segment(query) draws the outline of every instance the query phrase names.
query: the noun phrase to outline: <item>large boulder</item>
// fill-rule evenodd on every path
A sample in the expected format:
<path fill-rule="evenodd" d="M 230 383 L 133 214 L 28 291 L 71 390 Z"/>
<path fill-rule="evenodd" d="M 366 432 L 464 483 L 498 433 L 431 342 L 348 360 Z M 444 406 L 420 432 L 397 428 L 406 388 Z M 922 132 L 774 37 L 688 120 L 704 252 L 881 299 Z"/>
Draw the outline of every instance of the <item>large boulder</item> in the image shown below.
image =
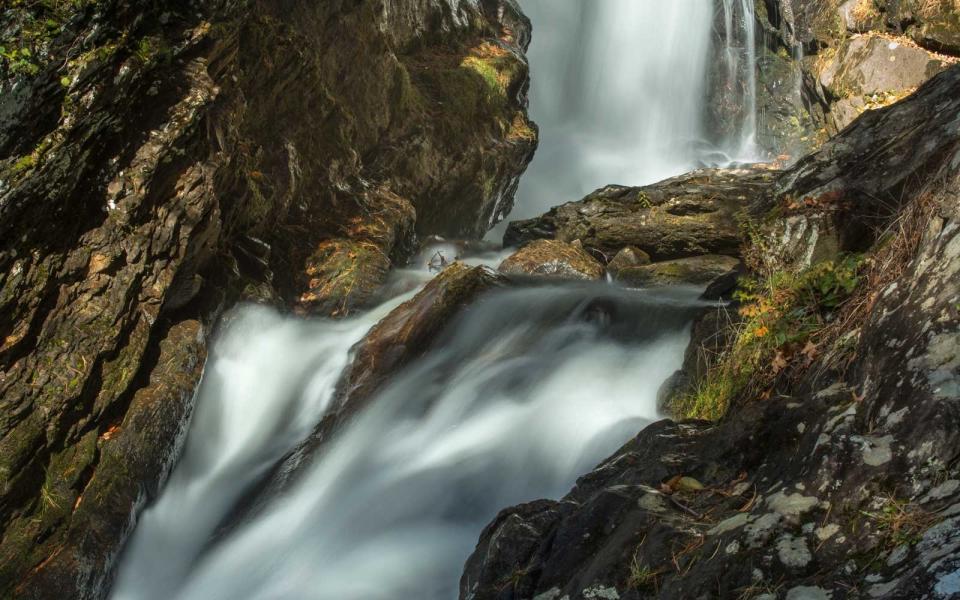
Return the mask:
<path fill-rule="evenodd" d="M 536 239 L 554 239 L 569 243 L 579 240 L 586 249 L 598 252 L 611 259 L 625 246 L 633 246 L 658 261 L 708 254 L 737 255 L 742 244 L 737 214 L 766 191 L 775 175 L 773 171 L 763 168 L 747 169 L 719 169 L 698 171 L 649 186 L 639 187 L 609 186 L 596 191 L 579 201 L 558 206 L 540 217 L 510 223 L 504 238 L 505 246 L 520 245 Z"/>
<path fill-rule="evenodd" d="M 866 110 L 890 104 L 908 95 L 930 78 L 948 67 L 948 63 L 925 50 L 905 41 L 877 35 L 860 35 L 847 40 L 833 55 L 829 55 L 823 60 L 817 61 L 817 81 L 831 103 L 831 120 L 834 131 L 842 130 Z"/>
<path fill-rule="evenodd" d="M 809 264 L 842 251 L 855 252 L 869 248 L 884 231 L 884 223 L 927 186 L 941 169 L 944 161 L 951 158 L 954 169 L 958 164 L 960 123 L 956 116 L 960 110 L 960 65 L 937 76 L 908 98 L 889 107 L 864 114 L 839 136 L 780 175 L 770 193 L 750 209 L 755 219 L 775 211 L 778 219 L 769 222 L 769 257 L 792 264 Z"/>
<path fill-rule="evenodd" d="M 369 332 L 354 350 L 355 357 L 349 369 L 338 386 L 339 391 L 335 415 L 339 420 L 358 411 L 389 376 L 425 353 L 444 329 L 463 309 L 477 300 L 483 294 L 506 284 L 505 278 L 485 266 L 471 267 L 457 261 L 449 266 L 413 298 L 395 309 Z"/>
<path fill-rule="evenodd" d="M 528 22 L 512 1 L 418 0 L 333 2 L 198 2 L 187 8 L 161 3 L 108 0 L 101 2 L 13 3 L 0 15 L 0 223 L 0 597 L 68 598 L 99 593 L 138 508 L 154 496 L 190 409 L 189 396 L 202 368 L 206 337 L 221 310 L 244 298 L 320 315 L 346 314 L 367 303 L 392 264 L 403 263 L 417 234 L 479 235 L 509 207 L 515 186 L 536 144 L 536 129 L 526 116 Z"/>
<path fill-rule="evenodd" d="M 598 261 L 585 251 L 579 243 L 570 244 L 554 240 L 535 240 L 522 248 L 502 262 L 498 270 L 507 275 L 533 276 L 574 280 L 600 280 L 604 274 L 604 268 Z"/>

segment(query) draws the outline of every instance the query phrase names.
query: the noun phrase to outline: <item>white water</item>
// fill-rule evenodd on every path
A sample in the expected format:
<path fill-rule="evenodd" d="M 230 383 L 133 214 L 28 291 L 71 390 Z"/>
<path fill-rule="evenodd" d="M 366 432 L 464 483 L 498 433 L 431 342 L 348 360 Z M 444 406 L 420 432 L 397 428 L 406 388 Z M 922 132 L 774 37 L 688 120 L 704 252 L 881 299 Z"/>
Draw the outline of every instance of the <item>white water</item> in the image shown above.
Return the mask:
<path fill-rule="evenodd" d="M 534 24 L 533 40 L 528 54 L 531 66 L 530 114 L 540 126 L 540 147 L 520 186 L 512 219 L 528 218 L 608 184 L 639 185 L 652 183 L 693 169 L 704 143 L 703 113 L 714 11 L 714 0 L 521 0 L 521 5 Z"/>
<path fill-rule="evenodd" d="M 157 503 L 145 512 L 123 560 L 113 599 L 385 599 L 452 600 L 460 573 L 483 527 L 500 509 L 519 502 L 565 494 L 575 480 L 657 416 L 656 391 L 683 357 L 692 302 L 690 294 L 652 296 L 599 285 L 585 288 L 540 288 L 500 292 L 475 305 L 448 331 L 437 348 L 398 377 L 296 477 L 296 484 L 227 534 L 212 536 L 267 468 L 296 446 L 318 421 L 346 359 L 346 350 L 388 307 L 348 323 L 308 322 L 283 318 L 262 307 L 237 310 L 208 363 L 184 455 Z"/>
<path fill-rule="evenodd" d="M 311 432 L 328 407 L 336 383 L 348 361 L 350 348 L 381 318 L 403 298 L 397 299 L 358 319 L 339 322 L 310 322 L 284 318 L 263 307 L 246 307 L 230 317 L 209 358 L 195 401 L 196 407 L 183 455 L 158 501 L 141 515 L 114 588 L 114 598 L 163 598 L 163 590 L 184 579 L 226 516 L 253 484 Z"/>
<path fill-rule="evenodd" d="M 758 156 L 757 137 L 758 129 L 756 23 L 754 0 L 722 0 L 725 44 L 722 56 L 726 69 L 726 80 L 723 85 L 734 94 L 733 102 L 740 108 L 740 122 L 733 136 L 724 142 L 724 151 L 734 160 L 740 162 L 749 162 L 756 161 Z"/>
<path fill-rule="evenodd" d="M 409 367 L 294 475 L 291 487 L 263 498 L 252 514 L 241 510 L 271 469 L 298 447 L 321 419 L 356 341 L 401 299 L 394 299 L 362 317 L 343 322 L 305 321 L 281 317 L 268 309 L 247 307 L 234 311 L 208 362 L 184 453 L 158 501 L 145 511 L 122 559 L 112 597 L 118 600 L 221 599 L 450 600 L 456 597 L 459 574 L 483 527 L 504 507 L 536 498 L 563 496 L 577 478 L 657 417 L 656 392 L 661 382 L 681 363 L 694 301 L 689 294 L 656 297 L 599 285 L 582 288 L 545 287 L 501 292 L 470 308 L 430 353 Z M 521 218 L 611 183 L 643 185 L 695 167 L 703 138 L 702 113 L 713 10 L 710 0 L 522 0 L 537 29 L 532 52 L 534 116 L 541 124 L 542 146 L 521 187 Z M 407 280 L 390 289 L 411 294 Z"/>

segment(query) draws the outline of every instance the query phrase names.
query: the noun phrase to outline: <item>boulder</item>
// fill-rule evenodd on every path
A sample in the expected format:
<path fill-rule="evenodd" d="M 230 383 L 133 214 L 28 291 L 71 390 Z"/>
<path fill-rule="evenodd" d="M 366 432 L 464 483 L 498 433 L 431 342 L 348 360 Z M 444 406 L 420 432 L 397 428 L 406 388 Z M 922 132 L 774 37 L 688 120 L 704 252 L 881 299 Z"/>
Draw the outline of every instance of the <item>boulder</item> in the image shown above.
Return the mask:
<path fill-rule="evenodd" d="M 651 264 L 651 259 L 647 253 L 633 246 L 627 246 L 619 251 L 607 266 L 607 270 L 615 277 L 619 270 Z"/>
<path fill-rule="evenodd" d="M 740 260 L 734 257 L 717 255 L 704 255 L 668 261 L 664 261 L 646 265 L 620 268 L 615 273 L 611 271 L 615 279 L 629 285 L 644 287 L 651 287 L 673 285 L 706 285 L 734 269 L 740 264 Z"/>
<path fill-rule="evenodd" d="M 858 252 L 869 248 L 883 232 L 884 223 L 901 210 L 905 202 L 928 187 L 948 156 L 955 169 L 960 163 L 960 141 L 957 136 L 960 126 L 956 117 L 960 112 L 960 66 L 954 66 L 934 78 L 909 97 L 891 106 L 863 114 L 839 136 L 779 175 L 769 194 L 760 197 L 760 202 L 750 208 L 754 220 L 765 220 L 768 249 L 765 254 L 768 260 L 802 266 L 834 256 L 839 252 Z M 778 216 L 775 220 L 765 218 L 772 212 Z"/>
<path fill-rule="evenodd" d="M 930 78 L 948 67 L 948 63 L 925 50 L 902 40 L 876 35 L 860 35 L 847 40 L 834 55 L 819 63 L 818 83 L 827 93 L 832 105 L 832 119 L 835 130 L 842 130 L 862 112 L 890 104 L 908 95 Z"/>
<path fill-rule="evenodd" d="M 487 267 L 472 267 L 459 262 L 449 266 L 413 298 L 395 309 L 372 329 L 354 349 L 355 357 L 349 369 L 338 386 L 336 415 L 338 419 L 358 411 L 386 379 L 405 365 L 425 353 L 447 324 L 465 307 L 474 302 L 483 294 L 506 284 L 506 279 Z"/>
<path fill-rule="evenodd" d="M 579 239 L 585 248 L 612 258 L 625 247 L 632 246 L 642 251 L 655 261 L 660 261 L 709 254 L 738 255 L 741 242 L 737 213 L 760 197 L 773 181 L 775 174 L 771 169 L 759 167 L 747 169 L 717 169 L 697 171 L 646 187 L 609 186 L 596 191 L 579 201 L 558 206 L 540 217 L 510 223 L 504 238 L 504 246 L 518 246 L 537 239 L 553 239 L 568 243 Z"/>
<path fill-rule="evenodd" d="M 498 270 L 505 275 L 521 275 L 573 280 L 600 280 L 604 274 L 604 267 L 577 243 L 567 243 L 554 240 L 535 240 L 522 248 L 502 262 Z"/>

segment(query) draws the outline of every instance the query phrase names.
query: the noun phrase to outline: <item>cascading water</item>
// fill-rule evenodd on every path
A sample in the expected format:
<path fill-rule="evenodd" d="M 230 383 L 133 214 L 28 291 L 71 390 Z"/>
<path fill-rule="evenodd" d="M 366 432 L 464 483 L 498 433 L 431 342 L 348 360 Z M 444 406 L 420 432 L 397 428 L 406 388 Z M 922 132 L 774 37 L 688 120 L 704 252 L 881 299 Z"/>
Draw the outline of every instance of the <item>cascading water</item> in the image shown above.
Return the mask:
<path fill-rule="evenodd" d="M 184 451 L 160 498 L 144 512 L 122 558 L 112 597 L 118 600 L 191 599 L 450 600 L 456 597 L 459 574 L 483 527 L 503 507 L 541 497 L 559 497 L 584 473 L 658 416 L 656 396 L 660 383 L 681 363 L 692 315 L 701 306 L 689 289 L 653 294 L 596 284 L 587 286 L 546 286 L 495 292 L 470 307 L 424 357 L 393 378 L 355 418 L 298 467 L 281 491 L 258 486 L 277 464 L 296 450 L 319 422 L 350 359 L 350 348 L 403 297 L 393 298 L 364 316 L 340 322 L 306 321 L 280 316 L 266 308 L 246 307 L 233 311 L 209 358 Z M 715 10 L 710 0 L 523 0 L 537 30 L 531 52 L 533 113 L 542 128 L 539 155 L 521 184 L 519 216 L 527 216 L 610 183 L 645 184 L 696 167 L 704 144 L 703 108 Z M 741 139 L 755 139 L 755 125 Z M 407 282 L 387 290 L 409 290 Z"/>
<path fill-rule="evenodd" d="M 450 600 L 455 597 L 460 571 L 484 525 L 503 507 L 545 496 L 560 497 L 584 473 L 657 416 L 657 389 L 682 358 L 695 296 L 683 291 L 654 295 L 597 284 L 585 287 L 549 287 L 504 291 L 480 301 L 455 323 L 433 351 L 398 377 L 298 475 L 292 487 L 242 522 L 216 537 L 217 529 L 229 524 L 234 507 L 271 464 L 293 449 L 317 422 L 346 361 L 347 349 L 390 305 L 352 322 L 310 323 L 280 317 L 265 308 L 240 308 L 218 343 L 198 393 L 198 406 L 183 457 L 158 502 L 145 512 L 124 559 L 113 595 L 114 599 L 387 599 Z"/>
<path fill-rule="evenodd" d="M 534 24 L 533 40 L 528 54 L 531 66 L 530 114 L 541 127 L 539 149 L 520 185 L 512 219 L 534 217 L 560 203 L 576 199 L 606 184 L 645 185 L 704 166 L 758 160 L 757 129 L 756 22 L 752 0 L 601 0 L 575 2 L 551 0 L 521 0 L 522 7 Z M 711 51 L 719 51 L 726 74 L 721 84 L 734 92 L 726 100 L 735 106 L 735 125 L 727 138 L 711 143 L 705 126 L 707 83 L 710 79 Z M 723 49 L 714 48 L 715 15 L 722 12 L 725 28 Z M 488 237 L 497 239 L 507 226 L 501 223 Z"/>
<path fill-rule="evenodd" d="M 685 172 L 695 167 L 704 141 L 703 115 L 714 12 L 713 0 L 609 0 L 589 1 L 521 0 L 522 7 L 535 25 L 529 56 L 531 67 L 531 115 L 541 128 L 540 147 L 521 183 L 513 218 L 532 217 L 562 202 L 573 200 L 607 184 L 643 185 Z"/>
<path fill-rule="evenodd" d="M 722 5 L 724 28 L 724 46 L 722 54 L 725 70 L 724 88 L 730 96 L 728 101 L 738 114 L 731 116 L 735 122 L 731 135 L 724 141 L 722 150 L 733 160 L 739 162 L 752 162 L 758 159 L 757 135 L 758 131 L 756 20 L 753 0 L 722 0 Z"/>

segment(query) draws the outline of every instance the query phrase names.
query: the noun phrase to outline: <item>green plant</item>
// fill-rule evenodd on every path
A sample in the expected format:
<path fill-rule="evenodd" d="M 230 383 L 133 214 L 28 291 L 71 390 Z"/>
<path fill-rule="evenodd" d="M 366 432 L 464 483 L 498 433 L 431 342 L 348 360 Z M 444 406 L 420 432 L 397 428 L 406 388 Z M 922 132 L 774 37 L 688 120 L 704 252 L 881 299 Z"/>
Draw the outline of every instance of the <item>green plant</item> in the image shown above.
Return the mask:
<path fill-rule="evenodd" d="M 877 529 L 886 539 L 888 549 L 903 545 L 911 545 L 917 543 L 925 532 L 938 521 L 936 516 L 907 501 L 901 500 L 889 496 L 882 499 L 878 510 L 873 512 L 861 511 L 862 515 L 873 521 Z"/>
<path fill-rule="evenodd" d="M 679 417 L 715 420 L 723 417 L 734 398 L 767 394 L 775 377 L 795 363 L 810 364 L 821 352 L 813 339 L 817 333 L 827 326 L 837 310 L 855 291 L 860 282 L 863 259 L 860 255 L 845 255 L 836 260 L 815 264 L 797 273 L 785 270 L 773 271 L 764 279 L 744 278 L 734 296 L 741 305 L 738 322 L 730 326 L 735 329 L 731 346 L 720 357 L 694 391 L 675 400 L 674 411 Z"/>
<path fill-rule="evenodd" d="M 652 569 L 645 564 L 640 563 L 635 552 L 630 567 L 630 571 L 627 582 L 628 587 L 635 590 L 649 590 L 658 591 L 659 587 L 659 582 L 662 571 Z"/>

